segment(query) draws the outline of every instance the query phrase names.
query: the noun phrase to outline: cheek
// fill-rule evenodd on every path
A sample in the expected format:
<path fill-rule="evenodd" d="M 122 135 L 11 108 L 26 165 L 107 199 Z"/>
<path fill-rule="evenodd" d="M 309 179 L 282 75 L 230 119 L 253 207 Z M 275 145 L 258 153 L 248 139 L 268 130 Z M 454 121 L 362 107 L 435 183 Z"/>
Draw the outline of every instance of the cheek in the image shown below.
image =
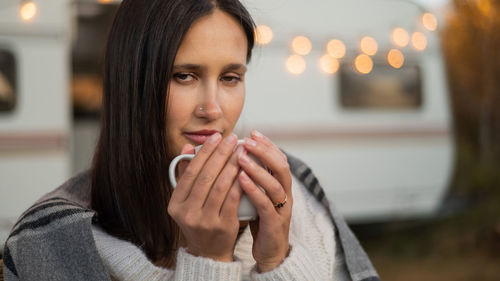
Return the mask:
<path fill-rule="evenodd" d="M 169 149 L 168 154 L 169 158 L 173 159 L 172 158 L 179 154 L 183 143 L 180 137 L 179 133 L 182 127 L 188 122 L 190 115 L 190 101 L 183 98 L 188 96 L 183 94 L 176 86 L 171 87 L 170 91 L 168 95 L 168 107 L 166 113 L 166 141 L 168 144 Z"/>
<path fill-rule="evenodd" d="M 245 99 L 245 92 L 244 87 L 239 93 L 235 94 L 233 93 L 230 97 L 226 103 L 226 109 L 225 111 L 229 122 L 234 125 L 238 120 L 243 108 Z"/>
<path fill-rule="evenodd" d="M 181 125 L 184 120 L 189 119 L 191 112 L 191 100 L 185 97 L 190 96 L 182 92 L 180 88 L 175 86 L 171 86 L 171 89 L 169 93 L 168 101 L 167 120 L 168 130 L 170 131 Z"/>

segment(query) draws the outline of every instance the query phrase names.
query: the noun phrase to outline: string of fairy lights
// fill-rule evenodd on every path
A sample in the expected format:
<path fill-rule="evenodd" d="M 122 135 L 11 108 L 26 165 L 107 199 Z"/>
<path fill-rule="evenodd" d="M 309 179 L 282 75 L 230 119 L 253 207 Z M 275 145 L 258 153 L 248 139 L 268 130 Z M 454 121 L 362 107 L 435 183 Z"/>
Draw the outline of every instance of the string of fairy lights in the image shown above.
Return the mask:
<path fill-rule="evenodd" d="M 23 1 L 20 6 L 19 13 L 22 20 L 26 21 L 30 21 L 36 16 L 38 9 L 37 5 L 34 2 L 30 1 Z"/>
<path fill-rule="evenodd" d="M 424 51 L 428 45 L 427 35 L 422 31 L 417 30 L 411 33 L 401 27 L 395 27 L 390 34 L 392 46 L 385 54 L 385 58 L 388 64 L 395 69 L 401 69 L 405 62 L 405 57 L 402 50 L 410 45 L 415 51 L 420 52 Z M 285 61 L 285 68 L 289 73 L 297 75 L 302 74 L 306 69 L 306 61 L 304 57 L 310 53 L 312 49 L 312 44 L 310 39 L 303 35 L 295 36 L 291 41 L 290 46 L 292 53 Z M 358 43 L 358 48 L 349 48 L 349 50 L 359 49 L 361 51 L 353 60 L 352 65 L 356 72 L 360 74 L 368 74 L 374 69 L 373 57 L 379 52 L 379 44 L 375 38 L 368 36 L 363 36 Z M 338 38 L 332 38 L 323 48 L 325 52 L 320 58 L 318 63 L 321 70 L 328 74 L 333 74 L 339 71 L 341 60 L 345 59 L 348 48 L 342 40 Z M 257 25 L 255 32 L 256 40 L 257 44 L 263 46 L 267 45 L 273 41 L 273 32 L 270 26 L 264 25 Z M 420 20 L 426 31 L 431 32 L 436 31 L 438 26 L 438 22 L 436 17 L 432 13 L 426 12 L 421 15 Z"/>
<path fill-rule="evenodd" d="M 420 52 L 424 51 L 427 47 L 428 43 L 427 37 L 424 32 L 417 30 L 411 33 L 401 27 L 395 27 L 390 34 L 392 46 L 386 53 L 385 57 L 388 64 L 396 69 L 402 68 L 405 62 L 405 57 L 401 49 L 411 46 L 415 51 Z M 303 35 L 292 38 L 290 46 L 293 53 L 285 60 L 285 68 L 289 73 L 297 75 L 302 74 L 306 69 L 306 61 L 304 57 L 310 53 L 313 47 L 310 39 Z M 341 60 L 345 59 L 348 48 L 344 42 L 338 38 L 331 38 L 324 47 L 325 53 L 320 58 L 318 63 L 321 70 L 328 74 L 333 74 L 339 71 Z M 364 36 L 359 41 L 359 50 L 361 51 L 354 59 L 352 64 L 357 73 L 362 74 L 369 74 L 374 68 L 373 58 L 379 51 L 379 44 L 375 38 L 368 36 Z M 267 45 L 273 41 L 273 32 L 270 26 L 264 25 L 258 25 L 255 30 L 256 43 L 262 46 Z M 21 1 L 19 13 L 22 20 L 26 21 L 30 21 L 36 16 L 38 9 L 37 5 L 32 1 Z M 438 23 L 437 19 L 432 13 L 426 12 L 421 15 L 420 20 L 423 27 L 429 32 L 437 31 Z M 113 2 L 115 0 L 98 0 L 99 3 L 106 4 Z M 349 48 L 350 51 L 358 48 Z"/>
<path fill-rule="evenodd" d="M 33 1 L 27 0 L 22 0 L 20 3 L 19 10 L 19 14 L 22 20 L 29 22 L 30 21 L 34 19 L 38 11 L 38 7 L 37 4 Z M 118 2 L 115 0 L 97 0 L 96 2 L 100 3 L 101 4 L 109 4 L 114 2 Z"/>

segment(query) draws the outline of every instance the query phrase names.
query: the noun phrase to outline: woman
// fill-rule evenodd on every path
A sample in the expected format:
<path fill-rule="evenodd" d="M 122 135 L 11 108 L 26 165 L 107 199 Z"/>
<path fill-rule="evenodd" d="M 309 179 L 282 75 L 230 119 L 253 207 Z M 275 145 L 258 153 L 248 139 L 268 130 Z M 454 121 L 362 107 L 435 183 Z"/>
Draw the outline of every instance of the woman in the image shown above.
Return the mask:
<path fill-rule="evenodd" d="M 103 111 L 100 137 L 91 171 L 77 176 L 52 193 L 43 198 L 25 213 L 14 228 L 5 248 L 6 280 L 205 280 L 379 280 L 374 270 L 343 221 L 337 218 L 332 221 L 331 213 L 306 188 L 314 188 L 317 196 L 322 190 L 306 167 L 283 153 L 266 137 L 255 130 L 234 153 L 237 137 L 232 132 L 242 110 L 245 96 L 245 73 L 254 42 L 253 21 L 243 6 L 236 0 L 153 0 L 149 1 L 125 0 L 119 8 L 109 35 L 105 63 Z M 191 162 L 182 164 L 176 189 L 168 185 L 167 172 L 170 161 L 180 153 L 194 153 L 194 145 L 204 144 Z M 244 192 L 258 209 L 259 219 L 250 223 L 238 221 L 237 212 L 240 197 Z M 247 154 L 252 154 L 273 172 L 268 172 L 254 162 Z"/>

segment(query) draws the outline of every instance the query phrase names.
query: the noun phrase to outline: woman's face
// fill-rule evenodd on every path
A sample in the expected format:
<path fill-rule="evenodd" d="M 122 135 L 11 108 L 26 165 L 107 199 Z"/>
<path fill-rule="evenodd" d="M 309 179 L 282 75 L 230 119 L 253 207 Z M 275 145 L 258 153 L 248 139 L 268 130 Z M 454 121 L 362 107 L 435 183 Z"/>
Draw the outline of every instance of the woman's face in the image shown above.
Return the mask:
<path fill-rule="evenodd" d="M 186 34 L 176 54 L 168 95 L 167 124 L 167 141 L 169 145 L 171 156 L 179 154 L 183 145 L 189 143 L 195 146 L 201 144 L 213 133 L 218 132 L 225 136 L 231 134 L 243 108 L 245 93 L 244 77 L 246 70 L 247 40 L 243 30 L 236 20 L 226 13 L 216 9 L 214 12 L 195 21 Z"/>

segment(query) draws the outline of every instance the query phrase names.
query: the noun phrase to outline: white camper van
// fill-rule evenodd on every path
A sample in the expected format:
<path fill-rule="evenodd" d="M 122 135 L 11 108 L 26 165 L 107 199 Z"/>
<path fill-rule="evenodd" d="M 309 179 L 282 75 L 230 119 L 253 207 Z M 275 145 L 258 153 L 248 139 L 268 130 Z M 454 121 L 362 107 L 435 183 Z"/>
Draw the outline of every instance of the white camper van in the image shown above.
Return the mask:
<path fill-rule="evenodd" d="M 71 73 L 70 59 L 72 27 L 71 22 L 72 16 L 70 2 L 61 0 L 54 1 L 50 0 L 27 2 L 12 0 L 0 0 L 0 245 L 4 243 L 7 235 L 19 215 L 37 199 L 64 181 L 71 173 L 71 102 L 69 92 Z"/>
<path fill-rule="evenodd" d="M 440 204 L 450 178 L 453 162 L 453 146 L 450 113 L 442 55 L 436 32 L 429 31 L 421 22 L 423 10 L 409 2 L 384 0 L 305 1 L 301 0 L 283 0 L 279 1 L 243 0 L 259 25 L 265 25 L 272 35 L 255 49 L 247 77 L 247 95 L 245 108 L 237 129 L 241 137 L 253 129 L 260 130 L 288 152 L 299 157 L 311 166 L 325 189 L 326 195 L 351 222 L 383 221 L 432 215 Z M 36 9 L 24 6 L 30 1 L 4 0 L 0 3 L 0 244 L 5 239 L 14 221 L 32 202 L 64 181 L 74 173 L 88 167 L 98 132 L 98 117 L 74 117 L 71 102 L 71 89 L 75 90 L 75 80 L 90 82 L 91 68 L 75 67 L 81 55 L 91 55 L 90 48 L 102 48 L 105 42 L 91 32 L 106 30 L 108 26 L 88 27 L 100 21 L 92 18 L 109 18 L 119 1 L 103 4 L 96 0 L 38 0 L 33 2 Z M 80 87 L 78 91 L 99 97 L 97 87 Z M 367 35 L 371 43 L 361 49 L 360 42 Z M 419 31 L 420 41 L 411 42 L 414 33 Z M 394 61 L 388 61 L 388 52 L 395 54 Z"/>
<path fill-rule="evenodd" d="M 382 221 L 433 215 L 440 205 L 451 177 L 454 160 L 454 148 L 451 116 L 444 63 L 436 27 L 436 18 L 412 1 L 370 0 L 302 1 L 298 0 L 278 1 L 253 0 L 245 2 L 258 24 L 267 26 L 262 37 L 269 36 L 267 29 L 272 31 L 272 41 L 257 50 L 249 68 L 245 109 L 242 119 L 242 130 L 257 128 L 286 150 L 302 158 L 313 168 L 327 195 L 350 222 Z M 336 60 L 330 61 L 329 55 L 337 56 Z"/>
<path fill-rule="evenodd" d="M 258 24 L 267 26 L 262 37 L 269 36 L 267 29 L 272 30 L 272 41 L 257 50 L 249 68 L 245 109 L 242 119 L 242 130 L 257 128 L 286 150 L 300 157 L 312 167 L 330 199 L 351 222 L 382 221 L 432 215 L 440 205 L 450 180 L 454 159 L 452 125 L 444 63 L 436 27 L 436 18 L 412 1 L 370 0 L 302 1 L 298 0 L 278 1 L 253 0 L 245 2 Z M 339 58 L 330 62 L 329 54 Z"/>

